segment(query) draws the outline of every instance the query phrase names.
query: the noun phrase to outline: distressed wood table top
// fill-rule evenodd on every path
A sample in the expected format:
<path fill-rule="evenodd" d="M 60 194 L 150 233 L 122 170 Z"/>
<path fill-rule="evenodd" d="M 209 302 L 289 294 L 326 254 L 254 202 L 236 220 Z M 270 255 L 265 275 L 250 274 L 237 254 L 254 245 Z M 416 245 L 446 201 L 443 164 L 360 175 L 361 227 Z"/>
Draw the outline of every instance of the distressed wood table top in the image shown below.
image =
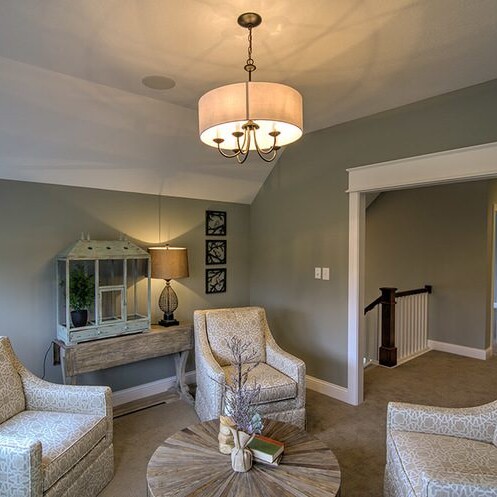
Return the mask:
<path fill-rule="evenodd" d="M 70 345 L 67 345 L 60 341 L 55 342 L 60 346 L 64 359 L 64 372 L 69 377 L 80 374 L 109 368 L 153 358 L 160 357 L 193 349 L 193 327 L 191 323 L 183 323 L 179 325 L 167 328 L 153 324 L 149 331 L 133 334 L 107 338 Z"/>
<path fill-rule="evenodd" d="M 334 497 L 339 495 L 341 476 L 338 462 L 333 453 L 323 442 L 292 425 L 276 421 L 267 421 L 263 434 L 281 441 L 285 444 L 284 454 L 279 466 L 275 467 L 257 463 L 246 473 L 237 473 L 232 470 L 230 456 L 221 454 L 218 449 L 219 422 L 215 420 L 191 426 L 178 432 L 166 440 L 154 453 L 148 465 L 147 474 L 149 497 L 187 497 L 191 496 L 220 497 Z"/>

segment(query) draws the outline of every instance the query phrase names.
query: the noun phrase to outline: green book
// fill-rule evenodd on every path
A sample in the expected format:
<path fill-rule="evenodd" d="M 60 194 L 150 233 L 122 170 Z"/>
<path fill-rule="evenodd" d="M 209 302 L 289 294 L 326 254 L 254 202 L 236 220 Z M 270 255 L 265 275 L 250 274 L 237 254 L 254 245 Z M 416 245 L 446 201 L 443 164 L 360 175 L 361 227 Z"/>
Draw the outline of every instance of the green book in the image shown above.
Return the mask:
<path fill-rule="evenodd" d="M 252 452 L 255 458 L 259 459 L 263 461 L 271 463 L 275 461 L 282 453 L 284 449 L 284 444 L 280 442 L 270 438 L 259 435 L 256 435 L 248 445 L 248 447 Z"/>

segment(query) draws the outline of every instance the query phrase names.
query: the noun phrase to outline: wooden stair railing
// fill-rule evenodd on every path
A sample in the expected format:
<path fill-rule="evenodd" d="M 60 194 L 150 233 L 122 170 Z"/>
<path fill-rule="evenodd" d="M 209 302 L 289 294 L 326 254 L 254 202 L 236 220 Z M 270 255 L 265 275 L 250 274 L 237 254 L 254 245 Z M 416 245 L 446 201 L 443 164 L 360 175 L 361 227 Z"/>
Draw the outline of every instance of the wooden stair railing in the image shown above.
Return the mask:
<path fill-rule="evenodd" d="M 399 289 L 392 287 L 384 287 L 380 288 L 381 294 L 378 298 L 365 307 L 364 314 L 366 314 L 378 305 L 381 305 L 381 345 L 379 348 L 379 364 L 388 367 L 392 367 L 397 365 L 397 348 L 395 344 L 395 310 L 396 298 L 425 293 L 432 294 L 432 285 L 425 285 L 425 287 L 406 291 L 396 291 Z"/>

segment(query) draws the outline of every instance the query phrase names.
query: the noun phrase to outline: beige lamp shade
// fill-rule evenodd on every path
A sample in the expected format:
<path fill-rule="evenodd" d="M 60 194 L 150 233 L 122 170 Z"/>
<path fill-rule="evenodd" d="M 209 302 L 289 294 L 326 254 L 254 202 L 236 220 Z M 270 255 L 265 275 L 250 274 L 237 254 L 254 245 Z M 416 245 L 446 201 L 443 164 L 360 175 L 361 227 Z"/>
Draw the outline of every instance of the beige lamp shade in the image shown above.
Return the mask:
<path fill-rule="evenodd" d="M 249 119 L 254 121 L 259 127 L 257 131 L 257 140 L 259 148 L 270 148 L 274 143 L 274 138 L 268 134 L 274 131 L 280 132 L 277 138 L 278 146 L 286 145 L 297 140 L 302 136 L 303 122 L 302 97 L 300 93 L 291 87 L 279 83 L 261 82 L 243 82 L 219 87 L 207 93 L 200 98 L 198 106 L 199 112 L 199 129 L 201 142 L 217 148 L 218 144 L 213 141 L 218 138 L 225 139 L 220 146 L 226 150 L 234 150 L 238 148 L 238 143 L 231 133 L 243 131 L 242 127 Z M 252 141 L 250 149 L 255 150 L 257 145 Z"/>
<path fill-rule="evenodd" d="M 154 278 L 167 280 L 184 278 L 189 276 L 188 263 L 188 256 L 186 248 L 173 247 L 169 247 L 150 247 L 149 250 L 151 257 L 151 277 Z"/>

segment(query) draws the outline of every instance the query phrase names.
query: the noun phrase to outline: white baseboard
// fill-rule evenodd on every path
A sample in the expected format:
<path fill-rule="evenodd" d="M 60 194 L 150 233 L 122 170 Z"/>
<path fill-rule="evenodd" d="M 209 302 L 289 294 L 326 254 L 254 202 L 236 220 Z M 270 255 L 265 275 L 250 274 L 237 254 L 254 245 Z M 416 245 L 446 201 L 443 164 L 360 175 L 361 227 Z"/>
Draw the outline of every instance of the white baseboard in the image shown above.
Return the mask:
<path fill-rule="evenodd" d="M 438 351 L 446 352 L 467 357 L 483 360 L 485 360 L 492 356 L 492 348 L 490 347 L 487 349 L 480 349 L 474 348 L 458 345 L 442 342 L 432 340 L 428 340 L 428 345 L 430 349 Z"/>
<path fill-rule="evenodd" d="M 306 374 L 306 385 L 309 389 L 325 395 L 336 399 L 346 403 L 351 403 L 349 399 L 349 392 L 347 388 L 322 380 Z"/>
<path fill-rule="evenodd" d="M 116 406 L 162 393 L 163 393 L 176 385 L 176 376 L 170 377 L 154 381 L 133 387 L 113 392 L 112 396 L 113 406 Z M 196 382 L 196 370 L 185 373 L 185 380 L 188 385 Z"/>
<path fill-rule="evenodd" d="M 176 376 L 166 378 L 114 392 L 112 393 L 113 407 L 162 393 L 175 386 Z M 306 378 L 307 388 L 317 392 L 350 404 L 348 392 L 348 389 L 320 379 L 307 375 Z M 185 378 L 187 384 L 193 384 L 196 380 L 196 373 L 195 370 L 186 373 Z"/>

